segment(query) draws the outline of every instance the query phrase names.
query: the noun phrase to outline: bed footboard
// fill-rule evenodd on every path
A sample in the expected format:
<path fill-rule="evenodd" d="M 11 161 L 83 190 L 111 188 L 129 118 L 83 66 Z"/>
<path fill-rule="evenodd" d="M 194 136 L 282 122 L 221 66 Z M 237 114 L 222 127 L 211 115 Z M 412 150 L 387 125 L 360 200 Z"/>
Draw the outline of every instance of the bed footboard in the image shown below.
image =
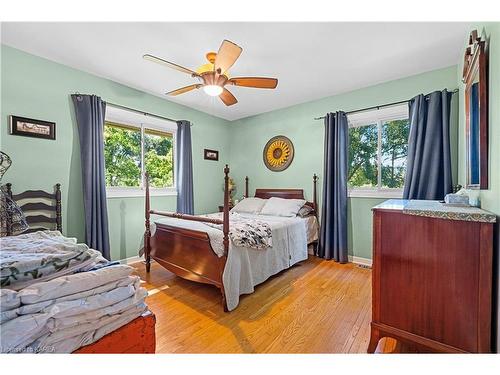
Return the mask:
<path fill-rule="evenodd" d="M 165 268 L 179 276 L 190 280 L 214 285 L 219 288 L 223 288 L 222 279 L 226 257 L 218 257 L 212 249 L 207 232 L 198 231 L 157 223 L 155 233 L 150 239 L 150 257 L 152 258 Z"/>
<path fill-rule="evenodd" d="M 149 180 L 146 173 L 145 233 L 144 238 L 144 252 L 146 263 L 146 272 L 150 271 L 151 258 L 168 270 L 176 275 L 189 280 L 214 285 L 221 290 L 223 305 L 225 312 L 227 308 L 222 278 L 229 249 L 229 192 L 228 188 L 229 176 L 229 169 L 227 165 L 224 170 L 225 177 L 224 202 L 223 220 L 163 211 L 150 210 Z M 218 257 L 212 249 L 207 232 L 193 230 L 157 223 L 155 234 L 151 236 L 150 219 L 150 214 L 176 218 L 184 220 L 222 224 L 223 232 L 224 256 Z"/>

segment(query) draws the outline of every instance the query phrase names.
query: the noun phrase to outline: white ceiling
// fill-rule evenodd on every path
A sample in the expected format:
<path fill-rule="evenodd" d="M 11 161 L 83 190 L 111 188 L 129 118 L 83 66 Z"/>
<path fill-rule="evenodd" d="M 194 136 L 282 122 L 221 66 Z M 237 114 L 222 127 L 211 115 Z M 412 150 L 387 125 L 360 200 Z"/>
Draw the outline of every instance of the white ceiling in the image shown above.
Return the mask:
<path fill-rule="evenodd" d="M 224 38 L 243 46 L 243 53 L 230 71 L 231 76 L 268 76 L 280 79 L 276 90 L 229 87 L 239 102 L 228 108 L 217 98 L 209 97 L 201 89 L 167 99 L 228 120 L 234 120 L 372 85 L 382 82 L 452 65 L 458 63 L 469 27 L 469 23 L 123 23 L 31 23 L 2 23 L 1 37 L 2 43 L 112 80 L 164 98 L 164 92 L 197 82 L 188 75 L 144 60 L 141 55 L 150 53 L 192 69 L 206 62 L 204 55 L 209 51 L 216 51 Z"/>

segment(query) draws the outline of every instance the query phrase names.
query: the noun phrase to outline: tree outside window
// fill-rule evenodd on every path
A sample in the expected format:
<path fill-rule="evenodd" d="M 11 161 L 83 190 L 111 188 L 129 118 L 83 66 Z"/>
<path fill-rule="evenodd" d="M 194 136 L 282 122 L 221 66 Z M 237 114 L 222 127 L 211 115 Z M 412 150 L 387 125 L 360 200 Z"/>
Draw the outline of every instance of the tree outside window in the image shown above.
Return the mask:
<path fill-rule="evenodd" d="M 348 185 L 351 190 L 377 190 L 402 189 L 406 170 L 406 162 L 408 150 L 409 122 L 408 118 L 378 119 L 374 115 L 375 121 L 365 121 L 349 128 L 349 160 Z"/>
<path fill-rule="evenodd" d="M 104 129 L 104 150 L 107 187 L 142 187 L 143 173 L 149 172 L 150 186 L 154 188 L 161 188 L 172 187 L 174 182 L 173 163 L 173 137 L 171 133 L 148 128 L 144 126 L 138 127 L 122 124 L 106 122 Z"/>

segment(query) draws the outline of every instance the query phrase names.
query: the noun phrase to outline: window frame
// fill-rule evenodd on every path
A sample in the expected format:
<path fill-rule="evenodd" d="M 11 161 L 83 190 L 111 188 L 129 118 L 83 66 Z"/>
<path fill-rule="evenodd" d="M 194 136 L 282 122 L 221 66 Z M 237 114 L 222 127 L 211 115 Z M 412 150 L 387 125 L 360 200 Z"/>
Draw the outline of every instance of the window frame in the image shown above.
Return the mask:
<path fill-rule="evenodd" d="M 176 163 L 176 144 L 177 128 L 175 123 L 169 124 L 167 120 L 162 120 L 163 124 L 155 124 L 145 116 L 143 121 L 137 121 L 125 119 L 117 119 L 105 117 L 104 126 L 109 123 L 118 127 L 121 125 L 125 128 L 132 128 L 139 129 L 141 134 L 141 144 L 140 148 L 141 152 L 140 187 L 112 186 L 106 186 L 106 192 L 107 198 L 143 197 L 145 194 L 145 175 L 146 167 L 144 161 L 144 149 L 145 145 L 144 138 L 146 130 L 147 129 L 172 135 L 173 182 L 173 186 L 160 188 L 150 187 L 150 196 L 177 196 L 175 167 Z M 129 111 L 122 110 L 123 113 L 127 112 L 130 113 Z"/>
<path fill-rule="evenodd" d="M 391 121 L 409 119 L 409 114 L 408 105 L 404 104 L 385 108 L 366 111 L 361 114 L 348 116 L 348 129 L 372 125 L 377 125 L 377 187 L 370 188 L 364 187 L 350 187 L 348 182 L 348 197 L 365 198 L 392 198 L 401 199 L 403 196 L 403 188 L 382 188 L 382 127 L 384 123 Z M 355 116 L 360 118 L 357 121 Z M 352 117 L 356 120 L 351 121 Z"/>

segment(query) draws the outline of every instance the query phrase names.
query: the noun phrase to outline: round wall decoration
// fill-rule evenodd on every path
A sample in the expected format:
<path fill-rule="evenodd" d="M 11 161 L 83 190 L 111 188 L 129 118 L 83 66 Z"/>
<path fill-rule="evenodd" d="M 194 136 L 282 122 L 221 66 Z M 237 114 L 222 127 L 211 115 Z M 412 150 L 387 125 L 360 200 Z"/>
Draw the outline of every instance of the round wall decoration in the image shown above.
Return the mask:
<path fill-rule="evenodd" d="M 282 171 L 289 167 L 293 159 L 294 155 L 294 149 L 293 144 L 290 139 L 284 136 L 280 135 L 281 136 L 276 136 L 270 139 L 265 146 L 263 152 L 263 160 L 266 167 L 272 171 Z"/>

